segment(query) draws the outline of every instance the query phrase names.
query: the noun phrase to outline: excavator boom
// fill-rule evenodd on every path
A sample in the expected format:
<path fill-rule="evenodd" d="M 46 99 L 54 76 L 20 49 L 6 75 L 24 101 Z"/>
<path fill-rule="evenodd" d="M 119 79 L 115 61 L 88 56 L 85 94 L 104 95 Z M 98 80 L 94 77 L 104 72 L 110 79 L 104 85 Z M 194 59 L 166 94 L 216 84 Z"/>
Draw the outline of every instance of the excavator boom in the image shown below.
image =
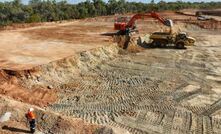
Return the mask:
<path fill-rule="evenodd" d="M 115 22 L 114 26 L 115 28 L 115 30 L 119 30 L 119 32 L 125 34 L 129 31 L 133 29 L 135 29 L 135 24 L 136 20 L 144 18 L 153 18 L 158 20 L 164 25 L 170 27 L 172 27 L 173 23 L 172 24 L 172 20 L 165 19 L 159 16 L 160 15 L 154 12 L 150 12 L 152 13 L 139 14 L 135 14 L 128 22 L 122 21 L 124 22 Z"/>

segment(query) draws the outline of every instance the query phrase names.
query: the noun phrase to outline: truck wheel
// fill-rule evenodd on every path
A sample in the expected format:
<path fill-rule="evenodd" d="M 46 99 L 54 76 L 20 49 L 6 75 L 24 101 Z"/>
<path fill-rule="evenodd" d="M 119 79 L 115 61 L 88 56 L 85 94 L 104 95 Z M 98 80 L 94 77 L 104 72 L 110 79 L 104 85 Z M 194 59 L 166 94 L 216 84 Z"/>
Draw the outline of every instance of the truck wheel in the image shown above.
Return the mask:
<path fill-rule="evenodd" d="M 166 41 L 162 41 L 160 47 L 162 48 L 166 48 L 168 43 Z"/>
<path fill-rule="evenodd" d="M 152 44 L 153 47 L 160 47 L 161 46 L 161 42 L 159 41 L 153 41 Z"/>
<path fill-rule="evenodd" d="M 179 42 L 176 44 L 176 48 L 179 49 L 184 49 L 185 47 L 184 48 L 184 43 L 183 42 Z"/>

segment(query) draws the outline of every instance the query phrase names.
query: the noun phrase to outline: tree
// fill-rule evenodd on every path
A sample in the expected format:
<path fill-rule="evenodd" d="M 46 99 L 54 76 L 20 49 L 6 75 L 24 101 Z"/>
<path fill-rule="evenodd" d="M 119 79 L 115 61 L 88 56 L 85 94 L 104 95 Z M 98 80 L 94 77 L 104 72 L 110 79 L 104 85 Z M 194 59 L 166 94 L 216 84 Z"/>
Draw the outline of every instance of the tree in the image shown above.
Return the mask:
<path fill-rule="evenodd" d="M 80 6 L 79 8 L 78 6 L 79 18 L 84 18 L 88 17 L 88 9 L 82 6 Z"/>
<path fill-rule="evenodd" d="M 107 13 L 111 15 L 115 14 L 116 12 L 115 13 L 117 6 L 118 8 L 118 2 L 115 0 L 109 0 L 107 6 Z"/>
<path fill-rule="evenodd" d="M 36 5 L 41 3 L 41 0 L 30 0 L 29 3 L 29 5 Z"/>
<path fill-rule="evenodd" d="M 106 12 L 106 8 L 105 3 L 101 0 L 93 0 L 93 2 L 95 9 L 95 16 L 106 15 L 107 13 Z"/>
<path fill-rule="evenodd" d="M 164 10 L 168 10 L 168 8 L 167 3 L 162 0 L 158 3 L 158 5 L 160 8 L 159 9 L 160 11 Z"/>
<path fill-rule="evenodd" d="M 221 8 L 221 2 L 193 2 L 195 3 L 178 1 L 174 2 L 166 2 L 162 0 L 158 3 L 153 0 L 149 4 L 134 2 L 127 2 L 124 0 L 109 0 L 107 4 L 102 0 L 91 0 L 93 1 L 88 0 L 81 2 L 77 4 L 70 4 L 65 0 L 59 1 L 61 2 L 56 2 L 56 0 L 30 0 L 28 5 L 23 5 L 20 0 L 15 0 L 10 2 L 0 2 L 0 25 L 7 25 L 13 23 L 35 22 L 46 21 L 55 21 L 60 20 L 75 19 L 105 15 L 112 15 L 116 13 L 120 13 L 122 14 L 130 12 L 133 13 L 139 13 L 151 11 L 176 10 L 187 8 L 195 8 L 200 9 L 198 8 L 208 9 Z"/>
<path fill-rule="evenodd" d="M 30 23 L 35 22 L 41 22 L 41 18 L 39 14 L 34 14 L 30 16 L 26 22 Z"/>

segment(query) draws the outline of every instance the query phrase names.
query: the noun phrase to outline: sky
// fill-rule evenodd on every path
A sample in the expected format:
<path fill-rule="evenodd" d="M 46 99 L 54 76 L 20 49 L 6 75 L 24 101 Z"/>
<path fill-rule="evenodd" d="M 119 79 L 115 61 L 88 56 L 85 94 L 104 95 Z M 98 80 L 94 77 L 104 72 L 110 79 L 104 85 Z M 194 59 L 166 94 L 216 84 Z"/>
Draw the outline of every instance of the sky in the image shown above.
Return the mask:
<path fill-rule="evenodd" d="M 198 2 L 203 2 L 201 1 L 205 2 L 209 2 L 212 1 L 219 2 L 217 1 L 221 2 L 221 0 L 181 0 L 183 1 Z M 134 2 L 142 2 L 147 3 L 151 1 L 152 0 L 127 0 L 125 1 Z M 87 1 L 85 0 L 66 0 L 70 3 L 78 3 L 83 1 Z M 29 0 L 20 0 L 24 3 L 27 4 Z M 178 1 L 176 0 L 165 0 L 163 1 L 169 2 L 174 1 Z M 0 2 L 9 1 L 13 1 L 11 0 L 0 0 Z M 159 2 L 161 0 L 155 0 L 155 2 Z M 109 0 L 103 0 L 107 2 Z"/>

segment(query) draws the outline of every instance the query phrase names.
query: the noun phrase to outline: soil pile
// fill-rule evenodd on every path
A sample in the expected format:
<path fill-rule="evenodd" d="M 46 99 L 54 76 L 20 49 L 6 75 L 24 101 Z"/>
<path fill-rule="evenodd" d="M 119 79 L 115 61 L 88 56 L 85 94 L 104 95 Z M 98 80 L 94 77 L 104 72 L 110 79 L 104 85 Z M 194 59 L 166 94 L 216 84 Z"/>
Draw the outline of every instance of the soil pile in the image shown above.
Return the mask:
<path fill-rule="evenodd" d="M 133 36 L 130 36 L 123 35 L 119 36 L 114 36 L 113 39 L 114 37 L 114 42 L 116 42 L 120 48 L 122 48 L 128 51 L 128 52 L 135 53 L 143 51 L 141 50 L 143 49 L 139 46 L 138 46 L 137 42 L 138 38 Z"/>

